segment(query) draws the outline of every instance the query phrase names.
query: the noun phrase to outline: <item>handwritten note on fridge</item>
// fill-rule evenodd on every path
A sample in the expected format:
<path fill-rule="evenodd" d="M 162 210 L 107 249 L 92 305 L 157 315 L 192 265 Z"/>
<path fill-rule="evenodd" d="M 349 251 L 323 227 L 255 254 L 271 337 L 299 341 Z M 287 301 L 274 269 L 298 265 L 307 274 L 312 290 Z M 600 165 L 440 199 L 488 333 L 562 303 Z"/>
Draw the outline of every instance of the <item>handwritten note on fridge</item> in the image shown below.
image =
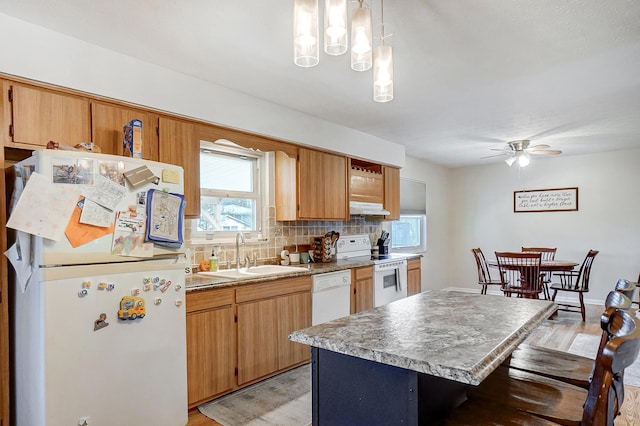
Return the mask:
<path fill-rule="evenodd" d="M 540 190 L 514 191 L 514 212 L 541 212 L 564 211 L 578 211 L 578 187 L 572 187 L 570 188 L 546 189 Z"/>

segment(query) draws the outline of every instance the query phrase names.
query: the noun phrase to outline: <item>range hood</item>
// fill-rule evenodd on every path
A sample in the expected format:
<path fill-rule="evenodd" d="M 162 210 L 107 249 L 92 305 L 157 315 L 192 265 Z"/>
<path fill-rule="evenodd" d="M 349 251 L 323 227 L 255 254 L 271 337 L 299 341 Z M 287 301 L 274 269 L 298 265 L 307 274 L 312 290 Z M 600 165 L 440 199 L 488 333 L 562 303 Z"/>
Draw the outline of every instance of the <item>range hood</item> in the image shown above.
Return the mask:
<path fill-rule="evenodd" d="M 385 216 L 390 215 L 390 212 L 384 209 L 382 203 L 376 203 L 362 202 L 350 201 L 350 215 L 356 215 L 379 216 Z"/>

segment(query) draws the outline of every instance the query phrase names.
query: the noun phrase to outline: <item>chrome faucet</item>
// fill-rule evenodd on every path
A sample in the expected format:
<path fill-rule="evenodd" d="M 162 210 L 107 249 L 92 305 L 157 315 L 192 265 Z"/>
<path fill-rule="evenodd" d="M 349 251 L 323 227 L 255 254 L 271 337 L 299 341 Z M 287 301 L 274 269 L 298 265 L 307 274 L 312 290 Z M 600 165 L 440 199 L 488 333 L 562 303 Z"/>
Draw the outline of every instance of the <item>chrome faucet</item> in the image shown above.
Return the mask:
<path fill-rule="evenodd" d="M 236 236 L 236 270 L 240 270 L 240 239 L 242 245 L 245 245 L 245 238 L 243 233 L 242 232 L 238 232 Z"/>

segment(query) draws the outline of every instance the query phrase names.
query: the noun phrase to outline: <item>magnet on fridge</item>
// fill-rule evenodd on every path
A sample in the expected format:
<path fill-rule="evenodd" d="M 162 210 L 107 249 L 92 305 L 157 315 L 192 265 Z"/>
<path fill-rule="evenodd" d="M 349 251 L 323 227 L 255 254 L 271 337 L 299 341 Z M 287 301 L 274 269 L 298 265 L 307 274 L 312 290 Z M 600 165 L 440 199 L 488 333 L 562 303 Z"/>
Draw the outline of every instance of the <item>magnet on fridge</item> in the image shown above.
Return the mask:
<path fill-rule="evenodd" d="M 152 287 L 150 283 L 146 283 L 145 285 L 144 283 L 143 290 L 146 291 L 150 291 Z"/>
<path fill-rule="evenodd" d="M 183 287 L 179 284 L 178 283 L 175 287 L 175 290 L 178 291 Z"/>
<path fill-rule="evenodd" d="M 108 284 L 107 285 L 107 290 L 111 291 L 115 289 L 115 285 L 114 283 L 110 283 Z"/>
<path fill-rule="evenodd" d="M 154 283 L 153 285 L 153 289 L 157 291 L 160 288 L 160 284 L 158 283 Z"/>
<path fill-rule="evenodd" d="M 130 296 L 124 296 L 121 300 L 120 304 L 120 308 L 118 312 L 118 318 L 122 320 L 129 320 L 142 319 L 146 315 L 145 302 L 143 298 Z"/>
<path fill-rule="evenodd" d="M 153 282 L 156 283 L 158 283 L 160 280 L 160 278 L 156 276 L 156 277 L 153 278 Z"/>
<path fill-rule="evenodd" d="M 87 289 L 91 287 L 91 282 L 89 281 L 85 281 L 82 283 L 82 287 L 84 288 L 88 288 Z"/>
<path fill-rule="evenodd" d="M 154 300 L 154 304 L 156 305 L 160 305 L 162 303 L 162 299 L 160 298 L 155 298 Z"/>
<path fill-rule="evenodd" d="M 165 284 L 167 280 L 163 278 L 163 279 L 160 280 L 160 284 L 163 285 Z"/>
<path fill-rule="evenodd" d="M 110 324 L 106 322 L 106 317 L 107 319 L 106 313 L 101 313 L 98 319 L 94 321 L 94 331 L 100 330 L 101 329 L 109 325 Z"/>
<path fill-rule="evenodd" d="M 170 286 L 170 282 L 168 283 L 166 283 L 160 287 L 161 292 L 166 292 L 166 291 L 169 287 Z"/>
<path fill-rule="evenodd" d="M 182 305 L 183 301 L 181 299 L 177 299 L 175 302 L 175 304 L 178 308 L 179 307 Z"/>
<path fill-rule="evenodd" d="M 135 288 L 131 290 L 131 294 L 132 296 L 136 296 L 140 294 L 140 290 L 139 288 Z"/>
<path fill-rule="evenodd" d="M 107 287 L 107 283 L 103 281 L 98 284 L 98 289 L 101 290 L 105 290 Z"/>
<path fill-rule="evenodd" d="M 143 283 L 149 283 L 151 282 L 151 278 L 149 277 L 144 277 L 143 279 Z"/>
<path fill-rule="evenodd" d="M 80 297 L 84 297 L 88 294 L 88 290 L 85 288 L 84 288 L 78 292 L 78 294 Z"/>

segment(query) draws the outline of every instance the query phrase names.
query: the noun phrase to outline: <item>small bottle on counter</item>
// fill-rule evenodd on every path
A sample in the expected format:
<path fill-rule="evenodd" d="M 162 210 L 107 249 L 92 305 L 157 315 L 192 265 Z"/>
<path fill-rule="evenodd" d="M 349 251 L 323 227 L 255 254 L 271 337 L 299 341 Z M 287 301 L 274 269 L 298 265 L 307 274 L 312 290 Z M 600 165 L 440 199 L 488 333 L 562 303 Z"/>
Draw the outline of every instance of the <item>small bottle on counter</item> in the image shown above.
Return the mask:
<path fill-rule="evenodd" d="M 209 261 L 209 271 L 214 272 L 218 271 L 218 259 L 215 253 L 214 249 L 212 249 L 212 253 L 210 258 Z"/>

